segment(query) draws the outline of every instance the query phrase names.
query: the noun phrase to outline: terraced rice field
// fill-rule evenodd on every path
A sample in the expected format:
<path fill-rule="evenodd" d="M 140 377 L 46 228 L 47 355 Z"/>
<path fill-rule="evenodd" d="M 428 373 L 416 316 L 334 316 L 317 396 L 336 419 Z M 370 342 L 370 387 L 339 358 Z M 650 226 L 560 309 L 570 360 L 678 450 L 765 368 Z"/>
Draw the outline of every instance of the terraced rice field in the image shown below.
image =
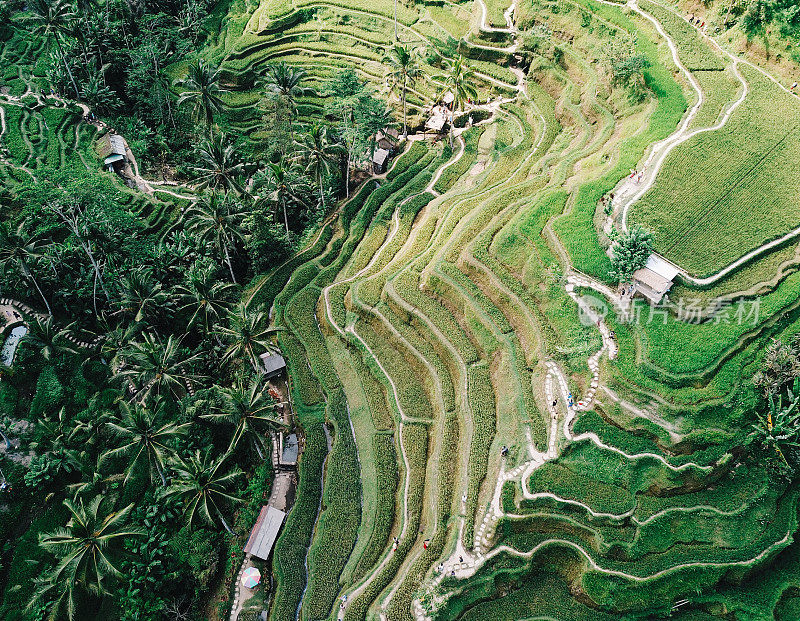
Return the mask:
<path fill-rule="evenodd" d="M 261 96 L 252 85 L 268 63 L 282 61 L 304 68 L 309 72 L 309 85 L 322 92 L 326 81 L 343 68 L 352 66 L 381 93 L 397 101 L 399 94 L 389 94 L 384 81 L 385 68 L 382 61 L 385 50 L 394 39 L 394 5 L 390 2 L 337 2 L 310 0 L 291 3 L 279 2 L 263 2 L 253 11 L 231 22 L 217 52 L 225 77 L 240 86 L 226 99 L 233 112 L 231 121 L 234 128 L 257 140 L 260 115 L 255 104 Z M 398 38 L 403 43 L 421 51 L 423 78 L 417 80 L 408 92 L 409 118 L 420 123 L 422 111 L 433 102 L 444 84 L 436 77 L 443 72 L 440 46 L 449 39 L 454 41 L 465 37 L 478 16 L 472 4 L 413 5 L 398 3 Z M 459 52 L 469 58 L 478 78 L 479 97 L 483 100 L 493 97 L 513 95 L 519 77 L 508 68 L 513 58 L 509 42 L 499 47 L 491 47 L 491 33 L 460 42 Z M 301 97 L 298 106 L 301 120 L 312 111 L 318 112 L 324 104 L 324 96 Z M 499 11 L 502 25 L 506 22 Z"/>
<path fill-rule="evenodd" d="M 752 590 L 768 616 L 794 606 L 786 597 L 800 581 L 793 540 L 797 525 L 797 489 L 775 481 L 740 447 L 749 428 L 742 398 L 761 348 L 769 338 L 796 330 L 798 276 L 789 269 L 770 285 L 752 324 L 688 324 L 669 314 L 662 321 L 626 323 L 611 315 L 578 321 L 583 292 L 613 300 L 615 294 L 605 283 L 609 262 L 598 240 L 597 203 L 644 157 L 648 146 L 671 136 L 685 118 L 692 129 L 714 126 L 742 93 L 733 71 L 703 41 L 679 42 L 675 49 L 690 56 L 708 95 L 690 118 L 691 96 L 660 59 L 663 40 L 641 14 L 591 0 L 533 4 L 554 30 L 574 35 L 564 63 L 530 76 L 487 122 L 460 135 L 454 147 L 410 145 L 386 175 L 367 181 L 293 260 L 251 284 L 250 306 L 271 310 L 290 366 L 293 399 L 307 439 L 297 503 L 277 544 L 271 617 L 311 619 L 585 619 L 654 618 L 686 599 L 692 606 L 672 617 L 693 619 L 728 605 L 739 611 L 754 609 L 742 593 Z M 739 66 L 752 91 L 724 128 L 693 137 L 668 159 L 651 190 L 632 209 L 630 219 L 653 227 L 658 247 L 697 274 L 725 264 L 766 239 L 766 231 L 793 224 L 793 212 L 765 205 L 755 217 L 752 189 L 767 176 L 754 162 L 793 157 L 793 125 L 752 141 L 748 154 L 733 162 L 731 146 L 756 132 L 756 120 L 775 90 L 757 71 Z M 611 35 L 638 34 L 640 49 L 653 61 L 647 79 L 659 97 L 651 104 L 631 107 L 607 91 L 597 64 L 586 62 Z M 423 40 L 429 19 L 453 31 L 445 5 L 420 17 L 401 4 L 401 32 L 405 40 Z M 354 2 L 348 28 L 386 28 L 389 4 L 363 8 Z M 262 33 L 296 13 L 265 2 L 250 21 Z M 741 291 L 777 265 L 764 259 L 726 284 Z M 676 40 L 693 33 L 652 6 L 654 19 Z M 775 201 L 788 199 L 794 184 L 785 168 L 774 181 Z M 692 193 L 676 181 L 689 156 L 699 191 Z M 365 47 L 340 52 L 368 73 L 373 71 Z M 323 77 L 327 65 L 306 46 L 292 45 L 300 54 Z M 594 29 L 581 28 L 582 12 L 590 14 Z M 637 304 L 630 312 L 647 318 L 650 308 Z M 256 67 L 243 52 L 237 68 Z M 737 199 L 715 204 L 732 187 Z"/>
<path fill-rule="evenodd" d="M 796 229 L 800 224 L 797 177 L 791 173 L 800 163 L 799 129 L 800 100 L 754 67 L 743 64 L 724 73 L 707 70 L 722 57 L 685 19 L 655 3 L 643 2 L 641 7 L 651 12 L 676 39 L 681 60 L 709 96 L 695 120 L 694 135 L 671 151 L 651 189 L 631 209 L 630 218 L 653 231 L 657 250 L 695 276 L 710 276 L 749 252 Z M 728 74 L 732 70 L 738 74 L 739 87 L 733 85 Z M 719 117 L 726 109 L 733 110 L 729 117 Z"/>
<path fill-rule="evenodd" d="M 753 321 L 689 323 L 638 302 L 623 308 L 609 279 L 601 200 L 660 145 L 685 136 L 648 180 L 646 192 L 609 218 L 646 224 L 653 232 L 657 248 L 691 274 L 709 275 L 797 224 L 797 104 L 777 85 L 745 62 L 734 64 L 667 8 L 645 0 L 627 7 L 597 0 L 533 0 L 523 8 L 551 29 L 564 61 L 536 57 L 527 76 L 513 57 L 520 41 L 513 22 L 516 5 L 481 1 L 427 5 L 398 3 L 398 38 L 431 52 L 409 99 L 412 114 L 422 113 L 439 91 L 433 39 L 462 38 L 462 51 L 475 65 L 482 109 L 492 115 L 448 141 L 407 143 L 387 173 L 364 181 L 292 259 L 250 282 L 245 296 L 249 307 L 269 312 L 288 363 L 293 409 L 304 440 L 295 500 L 274 549 L 270 619 L 553 619 L 712 618 L 794 619 L 798 608 L 797 485 L 772 475 L 747 447 L 754 397 L 750 382 L 767 342 L 800 332 L 798 254 L 785 245 L 711 285 L 704 297 L 763 294 Z M 394 37 L 392 2 L 298 0 L 288 3 L 268 0 L 231 16 L 212 51 L 235 90 L 226 96 L 230 124 L 243 135 L 259 140 L 258 91 L 251 85 L 268 63 L 281 60 L 307 68 L 317 88 L 342 67 L 354 67 L 379 90 L 383 84 L 382 47 Z M 50 167 L 97 167 L 91 147 L 95 131 L 80 120 L 80 110 L 41 95 L 43 85 L 5 70 L 9 93 L 0 98 L 2 121 L 0 175 L 4 183 L 28 182 Z M 650 64 L 645 77 L 653 99 L 632 105 L 624 92 L 610 88 L 600 52 L 610 41 L 633 35 Z M 128 193 L 152 232 L 179 229 L 178 202 L 162 188 L 153 197 Z M 700 95 L 664 61 L 672 49 L 699 85 Z M 35 51 L 21 45 L 3 47 L 4 67 Z M 300 99 L 300 121 L 326 101 L 319 93 Z M 584 293 L 603 300 L 613 312 L 601 317 L 588 308 Z M 697 292 L 688 277 L 680 286 L 689 295 Z"/>
<path fill-rule="evenodd" d="M 16 37 L 2 46 L 2 58 L 4 65 L 14 66 L 14 72 L 6 74 L 5 85 L 9 92 L 0 95 L 0 183 L 10 189 L 20 183 L 34 183 L 46 178 L 49 170 L 97 170 L 102 167 L 96 152 L 96 140 L 102 135 L 95 126 L 84 121 L 82 108 L 50 94 L 43 77 L 35 72 L 27 76 L 21 68 L 33 65 L 36 69 L 36 59 L 41 57 L 40 50 L 31 49 L 30 41 Z M 180 202 L 174 195 L 157 191 L 151 196 L 132 191 L 120 182 L 118 186 L 122 196 L 138 215 L 148 222 L 148 232 L 157 231 L 165 235 L 176 225 Z"/>

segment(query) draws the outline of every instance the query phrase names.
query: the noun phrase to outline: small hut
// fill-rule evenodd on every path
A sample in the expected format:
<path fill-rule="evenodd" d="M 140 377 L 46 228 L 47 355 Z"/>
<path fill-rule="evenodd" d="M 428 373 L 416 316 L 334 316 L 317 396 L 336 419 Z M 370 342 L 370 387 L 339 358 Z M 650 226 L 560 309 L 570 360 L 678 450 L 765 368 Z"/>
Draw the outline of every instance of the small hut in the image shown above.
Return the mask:
<path fill-rule="evenodd" d="M 680 271 L 675 266 L 654 252 L 649 258 L 645 266 L 633 273 L 633 282 L 636 291 L 640 293 L 653 304 L 658 304 L 672 287 L 673 281 Z"/>
<path fill-rule="evenodd" d="M 120 135 L 109 132 L 102 137 L 98 142 L 97 150 L 100 157 L 103 161 L 103 166 L 110 172 L 121 173 L 127 162 L 127 152 L 124 138 Z"/>
<path fill-rule="evenodd" d="M 372 161 L 374 174 L 382 174 L 386 172 L 390 153 L 389 150 L 382 148 L 377 148 L 373 155 Z"/>
<path fill-rule="evenodd" d="M 397 139 L 390 136 L 387 132 L 379 131 L 375 136 L 375 143 L 377 147 L 388 151 L 390 157 L 393 156 L 396 150 L 397 143 Z"/>
<path fill-rule="evenodd" d="M 297 435 L 293 433 L 288 434 L 281 430 L 278 435 L 278 448 L 279 458 L 278 465 L 279 469 L 290 470 L 296 469 L 299 456 L 299 444 Z"/>
<path fill-rule="evenodd" d="M 282 373 L 286 367 L 286 363 L 283 357 L 279 354 L 275 353 L 274 354 L 267 353 L 260 355 L 264 369 L 265 375 L 265 379 L 270 379 Z"/>

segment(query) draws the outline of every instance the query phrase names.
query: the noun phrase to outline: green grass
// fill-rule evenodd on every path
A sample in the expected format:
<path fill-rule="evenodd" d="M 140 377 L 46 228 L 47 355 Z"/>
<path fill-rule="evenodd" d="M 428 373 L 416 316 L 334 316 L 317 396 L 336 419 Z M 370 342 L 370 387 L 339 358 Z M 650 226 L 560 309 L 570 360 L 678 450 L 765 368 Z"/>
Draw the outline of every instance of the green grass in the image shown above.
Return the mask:
<path fill-rule="evenodd" d="M 704 276 L 719 270 L 749 251 L 800 225 L 800 182 L 791 171 L 800 165 L 800 126 L 797 122 L 800 103 L 778 90 L 777 86 L 749 67 L 742 67 L 741 72 L 750 84 L 751 93 L 722 130 L 700 134 L 675 149 L 665 163 L 654 186 L 631 210 L 630 219 L 653 231 L 656 250 L 694 274 Z"/>
<path fill-rule="evenodd" d="M 712 127 L 716 124 L 724 111 L 737 100 L 742 88 L 741 83 L 736 79 L 731 70 L 721 71 L 695 71 L 694 75 L 704 93 L 706 100 L 691 123 L 690 128 Z"/>
<path fill-rule="evenodd" d="M 722 71 L 726 65 L 721 54 L 715 50 L 704 40 L 695 27 L 682 18 L 671 11 L 649 0 L 642 0 L 639 6 L 658 20 L 676 44 L 679 57 L 689 71 Z"/>

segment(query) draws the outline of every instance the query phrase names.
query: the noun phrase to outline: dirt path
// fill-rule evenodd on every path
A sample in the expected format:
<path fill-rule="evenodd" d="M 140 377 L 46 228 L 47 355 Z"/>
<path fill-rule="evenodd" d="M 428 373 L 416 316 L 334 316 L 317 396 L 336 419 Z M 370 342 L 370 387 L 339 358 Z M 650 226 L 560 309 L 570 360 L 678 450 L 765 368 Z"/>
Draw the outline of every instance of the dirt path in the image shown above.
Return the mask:
<path fill-rule="evenodd" d="M 705 98 L 703 91 L 690 71 L 683 65 L 678 56 L 676 45 L 656 19 L 639 8 L 635 0 L 629 0 L 627 5 L 653 24 L 669 46 L 675 63 L 698 95 L 698 100 L 675 133 L 660 143 L 655 144 L 644 166 L 643 184 L 639 184 L 630 178 L 625 179 L 615 188 L 614 211 L 621 211 L 621 223 L 623 230 L 627 230 L 627 219 L 630 208 L 652 188 L 667 157 L 673 149 L 700 134 L 722 129 L 745 100 L 750 91 L 749 85 L 739 70 L 739 65 L 744 64 L 756 70 L 776 85 L 787 94 L 796 96 L 773 76 L 761 67 L 726 50 L 717 41 L 672 8 L 664 5 L 660 5 L 691 25 L 706 41 L 730 60 L 733 72 L 742 85 L 742 92 L 738 99 L 726 109 L 719 121 L 713 126 L 688 131 L 688 127 L 696 116 Z M 755 258 L 800 236 L 800 227 L 796 227 L 784 235 L 749 252 L 727 266 L 707 277 L 699 278 L 680 267 L 681 276 L 690 283 L 696 286 L 706 286 L 714 284 Z M 615 4 L 604 0 L 594 0 L 607 4 Z"/>

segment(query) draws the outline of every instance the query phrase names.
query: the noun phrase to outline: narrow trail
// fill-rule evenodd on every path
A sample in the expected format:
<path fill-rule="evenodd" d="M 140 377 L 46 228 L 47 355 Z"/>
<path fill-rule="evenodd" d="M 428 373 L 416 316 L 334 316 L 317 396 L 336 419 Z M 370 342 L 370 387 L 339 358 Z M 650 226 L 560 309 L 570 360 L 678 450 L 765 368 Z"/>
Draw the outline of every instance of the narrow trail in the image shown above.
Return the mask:
<path fill-rule="evenodd" d="M 635 0 L 630 0 L 626 5 L 645 19 L 653 24 L 659 34 L 666 42 L 670 50 L 674 63 L 685 77 L 697 95 L 697 101 L 683 119 L 677 130 L 665 139 L 653 145 L 649 155 L 643 166 L 643 182 L 638 183 L 629 177 L 623 180 L 615 189 L 614 209 L 621 211 L 621 224 L 624 231 L 628 231 L 627 218 L 631 206 L 640 200 L 653 186 L 669 154 L 677 147 L 700 134 L 720 130 L 725 126 L 732 115 L 741 105 L 749 93 L 749 85 L 738 70 L 739 59 L 732 57 L 732 70 L 742 85 L 742 94 L 725 112 L 715 126 L 688 130 L 706 100 L 705 94 L 694 76 L 681 61 L 678 52 L 677 45 L 655 18 L 641 9 Z M 608 4 L 614 4 L 603 0 L 594 0 Z"/>
<path fill-rule="evenodd" d="M 529 558 L 548 545 L 567 545 L 577 550 L 595 571 L 636 581 L 645 581 L 686 568 L 708 566 L 719 567 L 751 565 L 788 542 L 791 532 L 750 560 L 725 563 L 711 562 L 688 562 L 645 576 L 638 576 L 600 566 L 583 548 L 572 542 L 554 539 L 539 544 L 531 551 L 521 552 L 505 545 L 491 549 L 495 525 L 504 515 L 500 501 L 503 484 L 508 481 L 520 480 L 525 498 L 558 497 L 548 493 L 532 494 L 526 483 L 535 469 L 557 457 L 559 443 L 592 442 L 600 449 L 615 453 L 628 460 L 652 460 L 675 473 L 687 470 L 710 472 L 716 466 L 691 462 L 674 465 L 658 454 L 646 452 L 631 454 L 602 442 L 595 433 L 572 434 L 571 427 L 579 411 L 591 409 L 597 391 L 600 387 L 599 362 L 604 355 L 613 360 L 617 353 L 617 345 L 605 323 L 576 293 L 576 288 L 591 288 L 607 298 L 624 314 L 628 309 L 610 288 L 582 274 L 572 272 L 567 258 L 566 268 L 567 274 L 566 292 L 601 332 L 603 347 L 587 360 L 592 376 L 589 389 L 582 400 L 574 402 L 564 374 L 553 360 L 546 362 L 545 392 L 551 412 L 551 421 L 547 450 L 544 454 L 537 450 L 528 434 L 528 461 L 509 471 L 501 471 L 489 509 L 476 533 L 474 551 L 466 554 L 459 537 L 457 552 L 442 563 L 424 585 L 435 609 L 446 601 L 447 594 L 437 593 L 437 588 L 446 576 L 462 579 L 471 576 L 488 560 L 502 552 Z M 662 143 L 660 149 L 653 148 L 650 161 L 655 162 L 648 182 L 651 186 L 667 154 L 678 144 L 704 131 L 711 131 L 722 128 L 747 95 L 748 87 L 734 60 L 733 71 L 744 86 L 739 99 L 730 106 L 715 127 L 689 131 L 688 126 L 705 100 L 702 90 L 687 71 L 689 80 L 697 90 L 698 101 L 677 132 Z M 735 516 L 741 509 L 727 512 L 705 504 L 692 507 L 672 507 L 653 514 L 644 519 L 632 518 L 635 525 L 642 526 L 672 512 L 686 513 L 707 512 L 723 516 Z M 591 515 L 617 520 L 632 516 L 635 508 L 623 514 L 602 514 L 577 501 L 565 501 L 583 508 Z M 413 605 L 414 617 L 420 621 L 431 619 L 418 598 Z M 667 37 L 659 23 L 644 15 L 651 21 L 670 44 L 674 60 L 682 69 L 674 43 Z M 558 428 L 562 413 L 554 406 L 559 402 L 553 397 L 558 393 L 567 410 L 563 414 L 563 428 L 559 435 Z M 628 5 L 641 13 L 633 0 Z M 637 200 L 646 190 L 639 189 Z"/>
<path fill-rule="evenodd" d="M 434 189 L 436 184 L 445 170 L 455 164 L 464 156 L 466 144 L 462 136 L 460 134 L 457 138 L 459 145 L 459 150 L 455 156 L 443 166 L 439 168 L 428 184 L 422 192 L 423 193 L 428 192 L 436 196 L 440 196 L 440 193 Z"/>
<path fill-rule="evenodd" d="M 766 70 L 751 61 L 733 54 L 721 46 L 716 40 L 671 7 L 658 3 L 663 8 L 668 10 L 694 28 L 702 38 L 731 61 L 731 68 L 743 89 L 738 99 L 725 110 L 715 126 L 687 130 L 705 100 L 705 95 L 693 75 L 679 59 L 676 45 L 656 19 L 641 9 L 635 0 L 629 0 L 627 6 L 652 23 L 670 47 L 674 62 L 687 79 L 698 96 L 698 100 L 675 133 L 663 141 L 654 145 L 644 165 L 645 169 L 644 184 L 638 184 L 628 178 L 615 188 L 614 212 L 621 211 L 621 225 L 624 231 L 628 231 L 627 220 L 630 208 L 652 188 L 667 157 L 673 149 L 700 134 L 719 130 L 725 127 L 733 114 L 744 102 L 750 91 L 750 86 L 739 70 L 739 65 L 744 64 L 759 72 L 790 96 L 797 96 Z M 796 227 L 782 236 L 754 249 L 712 275 L 700 278 L 679 267 L 682 278 L 693 285 L 701 287 L 713 285 L 754 259 L 800 236 L 800 227 Z M 604 0 L 594 0 L 606 4 L 615 4 Z"/>

